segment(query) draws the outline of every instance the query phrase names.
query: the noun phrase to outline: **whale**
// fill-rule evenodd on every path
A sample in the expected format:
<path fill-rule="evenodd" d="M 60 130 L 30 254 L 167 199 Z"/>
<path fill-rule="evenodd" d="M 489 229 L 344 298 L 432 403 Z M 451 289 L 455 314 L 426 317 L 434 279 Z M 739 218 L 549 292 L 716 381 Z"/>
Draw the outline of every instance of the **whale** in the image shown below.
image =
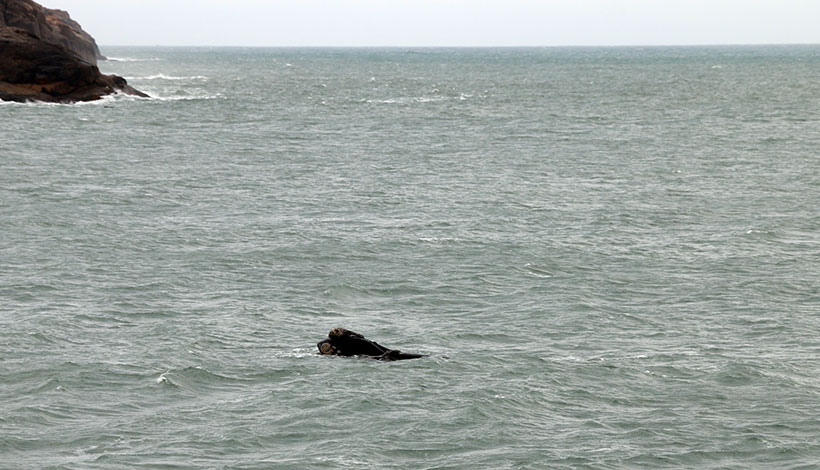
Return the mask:
<path fill-rule="evenodd" d="M 391 349 L 383 346 L 373 341 L 366 338 L 361 334 L 342 328 L 334 328 L 328 334 L 327 338 L 317 343 L 317 347 L 321 355 L 342 356 L 346 357 L 357 356 L 367 357 L 372 359 L 384 361 L 391 361 L 413 359 L 425 357 L 423 354 L 405 353 L 399 350 Z"/>

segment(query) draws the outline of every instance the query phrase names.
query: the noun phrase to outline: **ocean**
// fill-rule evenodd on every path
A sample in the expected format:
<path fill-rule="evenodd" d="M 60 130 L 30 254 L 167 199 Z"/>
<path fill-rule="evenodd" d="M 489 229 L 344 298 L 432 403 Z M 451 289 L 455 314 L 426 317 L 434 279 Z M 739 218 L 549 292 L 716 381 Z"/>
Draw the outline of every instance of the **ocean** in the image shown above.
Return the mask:
<path fill-rule="evenodd" d="M 638 469 L 819 469 L 820 463 L 820 46 L 733 47 L 430 49 L 101 48 L 112 59 L 99 65 L 153 98 L 118 96 L 80 105 L 0 103 L 0 469 Z M 429 357 L 398 362 L 319 356 L 315 345 L 334 327 L 350 328 L 384 345 Z"/>

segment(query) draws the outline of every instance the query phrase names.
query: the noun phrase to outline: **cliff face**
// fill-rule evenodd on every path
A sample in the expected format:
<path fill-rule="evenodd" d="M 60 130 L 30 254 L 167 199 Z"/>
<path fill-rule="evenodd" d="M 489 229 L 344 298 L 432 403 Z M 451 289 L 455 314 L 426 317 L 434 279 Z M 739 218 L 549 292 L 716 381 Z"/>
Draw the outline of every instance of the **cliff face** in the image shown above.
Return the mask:
<path fill-rule="evenodd" d="M 47 43 L 59 45 L 74 53 L 81 59 L 93 65 L 97 65 L 97 58 L 103 59 L 95 40 L 87 33 L 81 27 L 76 21 L 72 20 L 66 11 L 47 9 L 31 0 L 0 0 L 0 28 L 5 27 L 18 28 L 28 32 Z"/>
<path fill-rule="evenodd" d="M 112 75 L 102 75 L 95 64 L 99 51 L 94 40 L 71 19 L 66 12 L 46 9 L 31 0 L 0 0 L 0 99 L 10 101 L 41 101 L 66 103 L 99 99 L 104 95 L 119 92 L 141 96 L 147 96 L 127 85 L 125 79 Z"/>
<path fill-rule="evenodd" d="M 141 96 L 146 96 L 127 85 L 125 79 L 112 75 L 102 75 L 97 67 L 80 60 L 72 53 L 60 46 L 43 42 L 26 31 L 14 28 L 0 28 L 0 99 L 19 102 L 36 101 L 65 103 L 96 100 L 105 95 L 117 92 Z"/>

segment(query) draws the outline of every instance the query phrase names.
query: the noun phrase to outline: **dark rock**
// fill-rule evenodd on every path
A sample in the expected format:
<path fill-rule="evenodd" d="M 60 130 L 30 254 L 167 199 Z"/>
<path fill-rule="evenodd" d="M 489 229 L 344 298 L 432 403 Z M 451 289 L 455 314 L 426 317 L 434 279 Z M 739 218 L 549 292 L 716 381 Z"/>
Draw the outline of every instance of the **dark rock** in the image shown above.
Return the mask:
<path fill-rule="evenodd" d="M 0 0 L 0 100 L 24 102 L 35 101 L 66 103 L 95 100 L 112 93 L 119 92 L 144 97 L 148 96 L 128 86 L 124 78 L 113 75 L 102 75 L 96 65 L 99 50 L 93 39 L 63 11 L 46 9 L 31 0 Z"/>
<path fill-rule="evenodd" d="M 0 0 L 0 28 L 5 27 L 19 28 L 48 43 L 59 45 L 73 52 L 79 58 L 93 65 L 97 65 L 97 59 L 104 59 L 94 39 L 75 21 L 65 11 L 45 8 L 31 0 Z"/>
<path fill-rule="evenodd" d="M 317 343 L 320 354 L 327 355 L 350 356 L 366 356 L 374 359 L 388 361 L 411 359 L 425 357 L 420 354 L 404 353 L 398 350 L 393 350 L 385 347 L 373 341 L 366 339 L 363 335 L 341 328 L 335 328 L 329 332 L 328 337 L 324 340 Z"/>

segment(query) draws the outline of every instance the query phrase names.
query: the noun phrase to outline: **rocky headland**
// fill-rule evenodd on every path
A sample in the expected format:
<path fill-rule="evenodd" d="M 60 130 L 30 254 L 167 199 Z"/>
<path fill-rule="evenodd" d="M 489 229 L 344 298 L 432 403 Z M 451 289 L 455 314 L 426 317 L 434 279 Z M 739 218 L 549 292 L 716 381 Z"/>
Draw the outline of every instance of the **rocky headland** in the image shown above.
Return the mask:
<path fill-rule="evenodd" d="M 129 86 L 124 78 L 114 75 L 102 75 L 97 66 L 97 59 L 103 59 L 96 43 L 65 11 L 48 9 L 31 0 L 0 0 L 0 100 L 23 102 L 32 101 L 67 103 L 96 100 L 106 95 L 117 92 L 146 97 L 146 95 Z"/>

